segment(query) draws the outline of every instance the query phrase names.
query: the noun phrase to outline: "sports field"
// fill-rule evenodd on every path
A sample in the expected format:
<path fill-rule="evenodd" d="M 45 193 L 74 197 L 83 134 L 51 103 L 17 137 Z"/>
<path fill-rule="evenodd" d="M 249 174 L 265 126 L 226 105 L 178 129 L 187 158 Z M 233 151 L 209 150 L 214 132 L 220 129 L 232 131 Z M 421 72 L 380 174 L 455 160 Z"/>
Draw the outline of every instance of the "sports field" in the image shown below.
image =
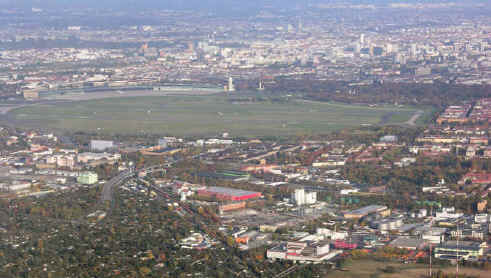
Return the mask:
<path fill-rule="evenodd" d="M 124 134 L 135 133 L 170 134 L 178 136 L 203 135 L 216 135 L 227 131 L 233 136 L 273 136 L 321 134 L 344 128 L 381 124 L 402 124 L 409 120 L 418 109 L 414 108 L 401 108 L 393 106 L 379 106 L 375 107 L 294 100 L 283 103 L 275 103 L 271 101 L 251 102 L 235 102 L 225 95 L 215 95 L 211 96 L 156 96 L 124 97 L 50 104 L 41 104 L 19 108 L 12 111 L 9 116 L 18 125 L 30 127 L 42 127 L 75 131 L 89 131 Z"/>

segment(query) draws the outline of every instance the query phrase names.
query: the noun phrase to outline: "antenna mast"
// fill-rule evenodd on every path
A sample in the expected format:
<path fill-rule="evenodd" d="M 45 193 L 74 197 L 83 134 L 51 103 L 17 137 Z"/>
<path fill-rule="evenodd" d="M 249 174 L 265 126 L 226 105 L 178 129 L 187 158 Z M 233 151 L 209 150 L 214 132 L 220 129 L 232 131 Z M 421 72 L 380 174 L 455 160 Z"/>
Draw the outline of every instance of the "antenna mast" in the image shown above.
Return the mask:
<path fill-rule="evenodd" d="M 429 253 L 430 259 L 429 257 L 430 262 L 429 271 L 429 277 L 432 278 L 432 244 L 431 239 L 429 243 L 430 247 L 430 251 Z M 430 216 L 431 218 L 430 223 L 430 240 L 433 236 L 432 230 L 433 222 L 433 205 L 431 205 Z"/>
<path fill-rule="evenodd" d="M 456 270 L 456 278 L 458 278 L 459 268 L 459 243 L 460 235 L 459 226 L 459 222 L 457 222 L 457 253 Z"/>

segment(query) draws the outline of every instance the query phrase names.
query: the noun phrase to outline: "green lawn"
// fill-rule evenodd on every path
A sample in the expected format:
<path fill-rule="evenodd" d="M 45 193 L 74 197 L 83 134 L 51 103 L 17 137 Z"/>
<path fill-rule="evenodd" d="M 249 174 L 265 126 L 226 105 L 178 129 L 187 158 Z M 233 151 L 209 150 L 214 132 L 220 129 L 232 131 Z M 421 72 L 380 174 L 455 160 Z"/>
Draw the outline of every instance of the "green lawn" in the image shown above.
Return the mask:
<path fill-rule="evenodd" d="M 405 264 L 394 262 L 383 262 L 367 259 L 361 259 L 357 260 L 354 260 L 342 269 L 345 271 L 333 270 L 326 277 L 333 278 L 418 278 L 425 277 L 429 271 L 428 265 L 420 264 Z M 478 269 L 461 267 L 460 269 L 460 273 L 474 277 L 478 277 L 487 278 L 491 277 L 490 271 Z M 442 267 L 437 265 L 433 267 L 434 274 L 440 270 L 449 275 L 455 274 L 455 267 Z M 395 269 L 394 273 L 386 273 L 383 271 L 387 266 L 391 266 Z"/>
<path fill-rule="evenodd" d="M 383 124 L 401 124 L 408 120 L 417 109 L 408 107 L 402 108 L 391 106 L 382 106 L 374 107 L 295 100 L 285 103 L 260 102 L 252 103 L 232 103 L 227 100 L 227 96 L 218 96 L 152 96 L 117 98 L 83 101 L 52 105 L 45 104 L 20 108 L 11 112 L 13 117 L 20 125 L 64 129 L 75 131 L 97 131 L 107 133 L 142 133 L 171 134 L 176 136 L 199 135 L 214 135 L 229 131 L 234 136 L 278 136 L 308 134 L 320 134 L 348 127 L 357 127 L 363 124 L 376 125 L 383 120 Z"/>

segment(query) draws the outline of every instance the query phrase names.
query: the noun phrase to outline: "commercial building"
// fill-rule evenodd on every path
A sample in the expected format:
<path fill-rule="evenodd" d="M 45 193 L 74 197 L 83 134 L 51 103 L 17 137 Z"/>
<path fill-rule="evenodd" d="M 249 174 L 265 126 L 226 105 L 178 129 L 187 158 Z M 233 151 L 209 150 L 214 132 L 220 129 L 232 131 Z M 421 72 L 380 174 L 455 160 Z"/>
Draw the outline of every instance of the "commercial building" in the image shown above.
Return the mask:
<path fill-rule="evenodd" d="M 205 235 L 198 233 L 193 233 L 192 235 L 188 237 L 181 240 L 180 242 L 181 248 L 186 249 L 191 249 L 202 250 L 210 247 L 211 246 L 211 242 L 209 238 Z"/>
<path fill-rule="evenodd" d="M 403 218 L 401 217 L 396 217 L 392 218 L 388 218 L 375 221 L 371 222 L 370 225 L 371 228 L 377 229 L 381 232 L 386 232 L 396 230 L 401 227 L 403 226 Z"/>
<path fill-rule="evenodd" d="M 220 200 L 240 201 L 258 198 L 263 195 L 259 192 L 248 191 L 230 188 L 220 187 L 208 187 L 204 189 L 198 190 L 198 196 L 207 196 L 216 198 Z"/>
<path fill-rule="evenodd" d="M 244 209 L 246 206 L 246 202 L 242 202 L 236 202 L 225 204 L 220 205 L 218 208 L 219 213 L 221 214 L 228 211 Z"/>
<path fill-rule="evenodd" d="M 53 155 L 55 156 L 51 156 L 47 157 L 46 162 L 48 164 L 55 164 L 59 167 L 66 167 L 71 169 L 74 168 L 75 164 L 75 160 L 74 156 L 68 155 L 70 156 L 62 155 Z"/>
<path fill-rule="evenodd" d="M 250 174 L 246 172 L 242 171 L 227 170 L 223 170 L 221 171 L 217 171 L 216 173 L 216 177 L 218 178 L 229 179 L 234 180 L 243 179 L 245 180 L 250 178 Z"/>
<path fill-rule="evenodd" d="M 456 209 L 452 207 L 450 208 L 442 208 L 442 211 L 436 212 L 435 217 L 436 220 L 453 219 L 457 219 L 463 216 L 465 214 L 461 213 L 458 213 L 454 210 Z"/>
<path fill-rule="evenodd" d="M 278 259 L 283 260 L 291 260 L 295 262 L 306 262 L 317 263 L 328 260 L 343 252 L 339 250 L 330 251 L 330 245 L 328 241 L 312 242 L 314 241 L 297 241 L 293 242 L 282 243 L 272 248 L 267 250 L 267 258 L 274 260 Z"/>
<path fill-rule="evenodd" d="M 475 223 L 479 223 L 481 224 L 491 222 L 490 220 L 491 220 L 490 216 L 486 213 L 481 213 L 483 214 L 476 214 L 474 217 L 474 221 Z"/>
<path fill-rule="evenodd" d="M 445 228 L 437 227 L 433 227 L 431 225 L 427 226 L 420 227 L 419 231 L 415 231 L 415 234 L 419 234 L 423 240 L 425 240 L 431 243 L 432 244 L 439 244 L 445 241 L 445 234 L 447 233 L 447 229 Z"/>
<path fill-rule="evenodd" d="M 37 90 L 24 90 L 23 93 L 24 99 L 27 100 L 38 100 L 39 98 L 39 91 Z"/>
<path fill-rule="evenodd" d="M 169 147 L 165 148 L 159 145 L 151 147 L 142 149 L 139 150 L 141 154 L 145 155 L 146 156 L 164 156 L 173 155 L 182 151 L 184 149 Z"/>
<path fill-rule="evenodd" d="M 440 259 L 455 260 L 465 260 L 476 259 L 484 255 L 484 248 L 486 248 L 486 242 L 460 241 L 461 242 L 453 241 L 448 241 L 441 244 L 435 248 L 435 257 Z"/>
<path fill-rule="evenodd" d="M 0 184 L 0 191 L 4 191 L 15 192 L 30 190 L 31 188 L 31 184 L 30 182 L 18 181 L 13 181 L 13 182 L 6 184 Z"/>
<path fill-rule="evenodd" d="M 167 148 L 169 143 L 170 143 L 166 138 L 162 138 L 158 140 L 158 145 L 163 148 Z"/>
<path fill-rule="evenodd" d="M 436 121 L 437 123 L 441 125 L 445 123 L 457 123 L 461 124 L 466 122 L 469 120 L 467 117 L 472 107 L 472 105 L 468 104 L 467 105 L 457 106 L 451 106 L 447 107 L 445 111 L 440 115 Z"/>
<path fill-rule="evenodd" d="M 349 236 L 348 232 L 344 231 L 335 231 L 325 228 L 317 228 L 316 233 L 317 235 L 321 235 L 322 236 L 326 239 L 335 240 L 345 240 Z"/>
<path fill-rule="evenodd" d="M 115 161 L 121 159 L 121 155 L 118 153 L 119 154 L 100 153 L 96 153 L 87 152 L 83 153 L 79 153 L 77 157 L 77 161 L 80 163 L 88 163 L 92 161 L 103 160 L 111 161 Z"/>
<path fill-rule="evenodd" d="M 467 183 L 476 184 L 490 184 L 491 182 L 491 173 L 483 172 L 485 173 L 474 172 L 470 172 L 463 176 L 462 179 L 457 183 L 462 185 Z"/>
<path fill-rule="evenodd" d="M 258 234 L 258 232 L 256 231 L 250 231 L 236 236 L 235 239 L 236 243 L 241 244 L 243 244 L 247 245 L 251 239 L 255 238 Z"/>
<path fill-rule="evenodd" d="M 343 250 L 352 250 L 357 248 L 358 246 L 358 244 L 350 241 L 342 240 L 335 240 L 332 244 L 333 248 Z"/>
<path fill-rule="evenodd" d="M 385 143 L 394 143 L 398 141 L 398 137 L 394 135 L 388 135 L 381 137 L 379 141 Z"/>
<path fill-rule="evenodd" d="M 104 151 L 110 149 L 114 147 L 114 145 L 113 141 L 99 140 L 91 140 L 90 145 L 90 149 L 93 151 Z"/>
<path fill-rule="evenodd" d="M 425 248 L 427 244 L 428 243 L 424 240 L 419 238 L 411 237 L 406 237 L 402 236 L 393 240 L 389 245 L 393 247 L 404 249 L 413 250 L 420 250 Z"/>
<path fill-rule="evenodd" d="M 97 173 L 89 172 L 83 172 L 85 173 L 81 173 L 77 178 L 77 182 L 81 184 L 90 185 L 97 183 L 98 179 L 98 177 Z"/>

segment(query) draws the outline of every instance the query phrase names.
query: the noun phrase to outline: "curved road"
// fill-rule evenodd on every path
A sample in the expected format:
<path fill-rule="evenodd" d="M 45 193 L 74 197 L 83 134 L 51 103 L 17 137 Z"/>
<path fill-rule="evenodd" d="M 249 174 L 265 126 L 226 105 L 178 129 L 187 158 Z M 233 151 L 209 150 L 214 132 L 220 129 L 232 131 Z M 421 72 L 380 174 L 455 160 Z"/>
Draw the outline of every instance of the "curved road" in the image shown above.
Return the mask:
<path fill-rule="evenodd" d="M 104 184 L 100 201 L 103 203 L 106 201 L 112 201 L 113 195 L 113 191 L 114 186 L 119 186 L 129 178 L 136 175 L 137 173 L 138 172 L 132 169 L 128 169 L 121 172 L 116 176 L 114 177 Z M 161 165 L 154 165 L 137 171 L 141 172 L 142 171 L 147 172 L 151 172 L 155 170 L 156 169 L 161 169 L 164 167 Z"/>
<path fill-rule="evenodd" d="M 106 201 L 112 201 L 113 195 L 113 188 L 114 186 L 118 186 L 127 179 L 136 174 L 133 170 L 125 170 L 120 173 L 104 184 L 102 192 L 101 202 L 103 203 Z"/>

